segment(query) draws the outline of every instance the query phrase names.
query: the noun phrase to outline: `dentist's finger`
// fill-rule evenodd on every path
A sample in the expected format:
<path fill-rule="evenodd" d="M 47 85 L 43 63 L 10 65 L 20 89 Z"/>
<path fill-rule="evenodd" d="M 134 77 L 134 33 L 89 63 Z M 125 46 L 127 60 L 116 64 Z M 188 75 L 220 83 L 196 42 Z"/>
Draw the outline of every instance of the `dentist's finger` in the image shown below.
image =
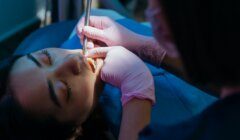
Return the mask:
<path fill-rule="evenodd" d="M 89 26 L 85 26 L 82 30 L 82 34 L 88 37 L 89 38 L 96 40 L 103 41 L 101 42 L 106 42 L 106 37 L 107 39 L 106 35 L 103 30 L 99 29 Z"/>
<path fill-rule="evenodd" d="M 77 24 L 76 29 L 77 33 L 81 33 L 82 29 L 84 26 L 84 22 L 85 18 L 83 16 Z"/>
<path fill-rule="evenodd" d="M 86 56 L 86 57 L 95 58 L 105 58 L 106 57 L 108 52 L 113 48 L 111 47 L 97 47 L 99 48 L 94 48 L 89 50 L 87 55 Z"/>
<path fill-rule="evenodd" d="M 87 44 L 86 48 L 89 49 L 93 49 L 94 48 L 94 44 L 92 40 L 90 39 L 89 38 Z"/>

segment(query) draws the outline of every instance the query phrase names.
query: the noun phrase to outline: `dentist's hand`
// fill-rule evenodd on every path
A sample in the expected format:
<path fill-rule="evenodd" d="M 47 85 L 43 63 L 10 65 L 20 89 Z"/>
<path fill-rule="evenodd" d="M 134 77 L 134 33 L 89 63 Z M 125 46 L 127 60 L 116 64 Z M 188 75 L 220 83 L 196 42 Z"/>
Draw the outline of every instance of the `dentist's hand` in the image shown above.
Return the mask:
<path fill-rule="evenodd" d="M 143 60 L 149 62 L 154 65 L 159 66 L 160 66 L 165 56 L 166 52 L 164 48 L 152 37 L 142 36 L 144 35 L 137 34 L 131 31 L 107 17 L 97 16 L 90 16 L 89 26 L 84 26 L 84 18 L 81 19 L 78 24 L 76 29 L 77 33 L 81 40 L 81 43 L 83 43 L 83 36 L 87 36 L 89 38 L 89 42 L 87 44 L 87 49 L 91 49 L 95 47 L 112 46 L 122 46 L 134 53 Z"/>
<path fill-rule="evenodd" d="M 155 94 L 153 78 L 149 70 L 146 66 L 141 59 L 140 59 L 135 55 L 133 53 L 122 47 L 101 47 L 103 48 L 98 48 L 90 49 L 88 53 L 88 57 L 96 58 L 97 57 L 105 57 L 104 64 L 101 71 L 101 76 L 102 80 L 115 86 L 120 88 L 122 93 L 122 98 L 121 98 L 123 106 L 125 104 L 133 98 L 144 99 L 150 100 L 153 103 L 155 103 Z"/>
<path fill-rule="evenodd" d="M 131 31 L 119 24 L 114 21 L 108 17 L 100 16 L 90 16 L 89 26 L 84 26 L 84 18 L 81 19 L 77 25 L 77 33 L 78 35 L 81 39 L 81 44 L 83 41 L 82 39 L 84 35 L 88 37 L 89 39 L 94 41 L 94 46 L 92 42 L 88 43 L 87 48 L 92 48 L 95 46 L 123 46 L 129 50 L 132 51 L 137 48 L 144 43 L 150 41 L 145 41 L 150 38 L 149 37 L 143 36 L 135 33 Z M 105 45 L 101 44 L 105 43 Z"/>

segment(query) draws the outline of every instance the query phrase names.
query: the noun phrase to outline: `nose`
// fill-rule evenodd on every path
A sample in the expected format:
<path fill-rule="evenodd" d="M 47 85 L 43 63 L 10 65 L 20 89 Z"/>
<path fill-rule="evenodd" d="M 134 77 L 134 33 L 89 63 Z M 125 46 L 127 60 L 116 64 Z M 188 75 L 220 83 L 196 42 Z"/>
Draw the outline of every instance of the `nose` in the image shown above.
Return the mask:
<path fill-rule="evenodd" d="M 78 75 L 80 72 L 80 64 L 82 60 L 82 57 L 76 54 L 70 54 L 68 55 L 61 60 L 58 61 L 56 66 L 54 70 L 55 74 L 59 76 L 76 75 Z"/>

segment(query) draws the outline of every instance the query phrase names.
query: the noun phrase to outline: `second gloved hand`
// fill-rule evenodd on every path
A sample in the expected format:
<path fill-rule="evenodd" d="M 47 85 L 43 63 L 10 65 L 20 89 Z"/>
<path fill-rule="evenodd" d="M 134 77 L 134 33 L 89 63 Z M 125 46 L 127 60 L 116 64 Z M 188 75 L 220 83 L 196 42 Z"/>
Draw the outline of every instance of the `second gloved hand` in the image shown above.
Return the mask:
<path fill-rule="evenodd" d="M 80 37 L 82 44 L 83 40 L 82 39 L 84 35 L 88 37 L 90 40 L 94 40 L 94 46 L 93 43 L 89 43 L 88 48 L 92 48 L 97 45 L 98 46 L 123 46 L 128 49 L 128 50 L 133 51 L 138 48 L 138 46 L 145 44 L 145 43 L 149 43 L 149 37 L 143 36 L 139 34 L 137 34 L 131 31 L 119 24 L 114 21 L 108 17 L 100 16 L 90 16 L 89 26 L 84 26 L 84 18 L 81 19 L 77 25 L 77 28 L 76 28 L 78 36 Z M 104 43 L 107 45 L 102 45 Z"/>
<path fill-rule="evenodd" d="M 94 57 L 92 58 L 100 57 L 104 57 L 104 64 L 101 71 L 101 76 L 102 80 L 115 86 L 120 88 L 122 93 L 122 97 L 121 100 L 123 105 L 125 104 L 133 98 L 144 99 L 150 100 L 153 103 L 155 103 L 155 96 L 154 83 L 153 78 L 149 70 L 144 63 L 144 62 L 131 52 L 126 49 L 122 47 L 104 47 L 100 48 L 96 48 L 89 50 L 88 58 L 89 57 Z"/>

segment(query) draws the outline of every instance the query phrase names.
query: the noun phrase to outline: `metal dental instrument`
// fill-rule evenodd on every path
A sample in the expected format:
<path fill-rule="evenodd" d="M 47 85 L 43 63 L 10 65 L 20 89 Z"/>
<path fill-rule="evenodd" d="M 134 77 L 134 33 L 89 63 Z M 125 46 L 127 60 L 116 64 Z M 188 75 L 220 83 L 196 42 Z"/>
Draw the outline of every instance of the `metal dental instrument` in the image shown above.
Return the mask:
<path fill-rule="evenodd" d="M 91 9 L 92 0 L 87 0 L 87 6 L 85 10 L 85 21 L 84 26 L 89 26 L 89 21 Z M 83 54 L 86 55 L 87 53 L 87 47 L 86 49 L 88 40 L 86 36 L 84 36 L 83 42 L 84 40 L 83 45 Z"/>

